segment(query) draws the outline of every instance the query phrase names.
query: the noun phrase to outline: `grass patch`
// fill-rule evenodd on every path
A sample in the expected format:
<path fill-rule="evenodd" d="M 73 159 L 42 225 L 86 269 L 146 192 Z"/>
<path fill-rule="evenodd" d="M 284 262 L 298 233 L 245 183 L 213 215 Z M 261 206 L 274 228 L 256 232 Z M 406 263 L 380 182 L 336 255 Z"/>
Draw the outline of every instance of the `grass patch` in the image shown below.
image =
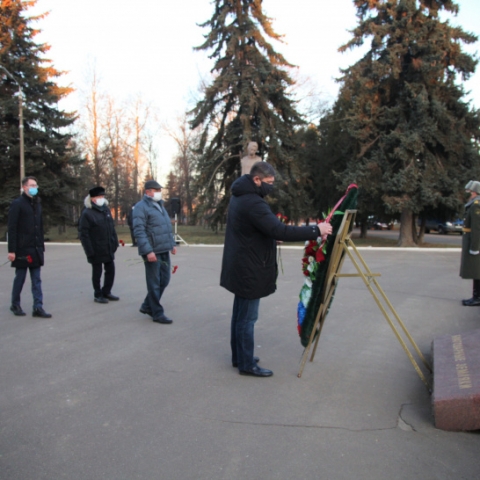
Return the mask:
<path fill-rule="evenodd" d="M 178 225 L 178 233 L 188 244 L 223 244 L 224 242 L 225 231 L 221 230 L 217 234 L 210 229 L 199 226 L 188 226 Z M 78 235 L 78 231 L 77 227 L 67 227 L 65 231 L 61 231 L 56 227 L 52 227 L 46 232 L 45 237 L 50 242 L 58 242 L 62 243 L 79 242 Z M 126 243 L 131 243 L 131 239 L 129 227 L 126 225 L 117 225 L 116 230 L 118 238 L 123 240 Z"/>
<path fill-rule="evenodd" d="M 190 226 L 178 225 L 178 233 L 187 243 L 192 244 L 200 244 L 219 245 L 224 243 L 225 234 L 225 230 L 219 230 L 217 234 L 208 227 L 194 226 Z"/>

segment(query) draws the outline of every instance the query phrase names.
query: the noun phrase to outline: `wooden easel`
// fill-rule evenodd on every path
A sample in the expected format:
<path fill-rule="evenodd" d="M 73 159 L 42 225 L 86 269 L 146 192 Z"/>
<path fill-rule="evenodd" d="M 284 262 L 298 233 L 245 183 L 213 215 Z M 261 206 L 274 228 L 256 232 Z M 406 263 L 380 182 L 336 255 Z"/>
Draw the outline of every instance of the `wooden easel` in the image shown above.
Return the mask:
<path fill-rule="evenodd" d="M 421 352 L 385 294 L 378 283 L 376 277 L 380 277 L 380 273 L 372 273 L 351 239 L 351 234 L 356 213 L 356 210 L 347 210 L 345 214 L 334 244 L 321 296 L 322 301 L 318 310 L 309 340 L 302 357 L 300 369 L 298 375 L 300 379 L 313 342 L 315 341 L 310 360 L 313 361 L 323 325 L 328 312 L 331 300 L 337 286 L 338 279 L 344 277 L 361 277 L 374 299 L 421 379 L 431 392 L 431 386 L 419 366 L 407 344 L 409 342 L 427 370 L 431 373 L 432 369 Z M 340 274 L 346 255 L 351 260 L 358 273 L 350 274 Z M 402 337 L 401 332 L 405 336 L 407 341 Z"/>

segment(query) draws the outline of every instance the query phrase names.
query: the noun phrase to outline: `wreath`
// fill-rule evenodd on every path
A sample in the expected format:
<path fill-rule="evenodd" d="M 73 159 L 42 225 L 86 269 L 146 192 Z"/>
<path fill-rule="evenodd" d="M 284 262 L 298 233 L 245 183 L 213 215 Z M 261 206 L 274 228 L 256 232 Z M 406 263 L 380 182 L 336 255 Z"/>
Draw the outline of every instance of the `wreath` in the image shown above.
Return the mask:
<path fill-rule="evenodd" d="M 356 209 L 358 190 L 356 184 L 351 184 L 347 189 L 345 195 L 340 199 L 324 221 L 332 225 L 332 234 L 328 236 L 324 243 L 320 237 L 315 240 L 311 240 L 306 242 L 302 259 L 302 270 L 304 277 L 304 282 L 300 291 L 297 312 L 297 327 L 301 342 L 305 348 L 308 344 L 311 333 L 314 326 L 316 316 L 321 304 L 321 293 L 323 290 L 325 280 L 335 239 L 343 219 L 344 214 L 346 210 Z"/>

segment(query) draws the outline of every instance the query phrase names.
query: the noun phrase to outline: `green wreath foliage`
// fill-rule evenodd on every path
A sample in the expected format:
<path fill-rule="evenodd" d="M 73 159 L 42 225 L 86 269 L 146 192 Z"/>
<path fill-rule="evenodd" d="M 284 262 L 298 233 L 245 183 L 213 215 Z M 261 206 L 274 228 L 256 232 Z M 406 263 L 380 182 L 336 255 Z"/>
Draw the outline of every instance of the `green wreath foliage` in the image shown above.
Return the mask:
<path fill-rule="evenodd" d="M 318 263 L 315 279 L 312 285 L 312 293 L 300 331 L 300 337 L 302 346 L 307 347 L 315 321 L 315 319 L 321 304 L 321 294 L 324 286 L 326 274 L 329 266 L 332 251 L 335 243 L 335 239 L 344 217 L 345 210 L 355 210 L 357 206 L 357 200 L 358 192 L 357 188 L 352 188 L 349 192 L 332 217 L 330 222 L 332 226 L 332 234 L 327 238 L 326 247 L 325 260 Z M 330 308 L 333 297 L 332 295 L 329 307 Z"/>

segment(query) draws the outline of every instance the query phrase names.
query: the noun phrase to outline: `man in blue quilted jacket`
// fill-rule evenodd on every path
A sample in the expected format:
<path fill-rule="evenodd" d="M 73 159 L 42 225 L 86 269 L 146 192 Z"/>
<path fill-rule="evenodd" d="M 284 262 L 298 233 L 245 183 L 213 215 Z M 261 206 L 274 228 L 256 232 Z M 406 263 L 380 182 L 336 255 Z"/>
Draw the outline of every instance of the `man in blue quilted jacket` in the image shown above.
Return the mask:
<path fill-rule="evenodd" d="M 145 193 L 143 199 L 135 205 L 133 212 L 133 225 L 134 235 L 137 241 L 138 250 L 144 261 L 148 294 L 140 308 L 140 312 L 151 316 L 155 323 L 171 324 L 172 320 L 165 315 L 164 309 L 160 302 L 164 291 L 170 281 L 171 269 L 169 253 L 176 254 L 176 248 L 173 233 L 169 216 L 163 205 L 162 196 L 162 187 L 156 180 L 150 180 L 145 183 Z"/>

